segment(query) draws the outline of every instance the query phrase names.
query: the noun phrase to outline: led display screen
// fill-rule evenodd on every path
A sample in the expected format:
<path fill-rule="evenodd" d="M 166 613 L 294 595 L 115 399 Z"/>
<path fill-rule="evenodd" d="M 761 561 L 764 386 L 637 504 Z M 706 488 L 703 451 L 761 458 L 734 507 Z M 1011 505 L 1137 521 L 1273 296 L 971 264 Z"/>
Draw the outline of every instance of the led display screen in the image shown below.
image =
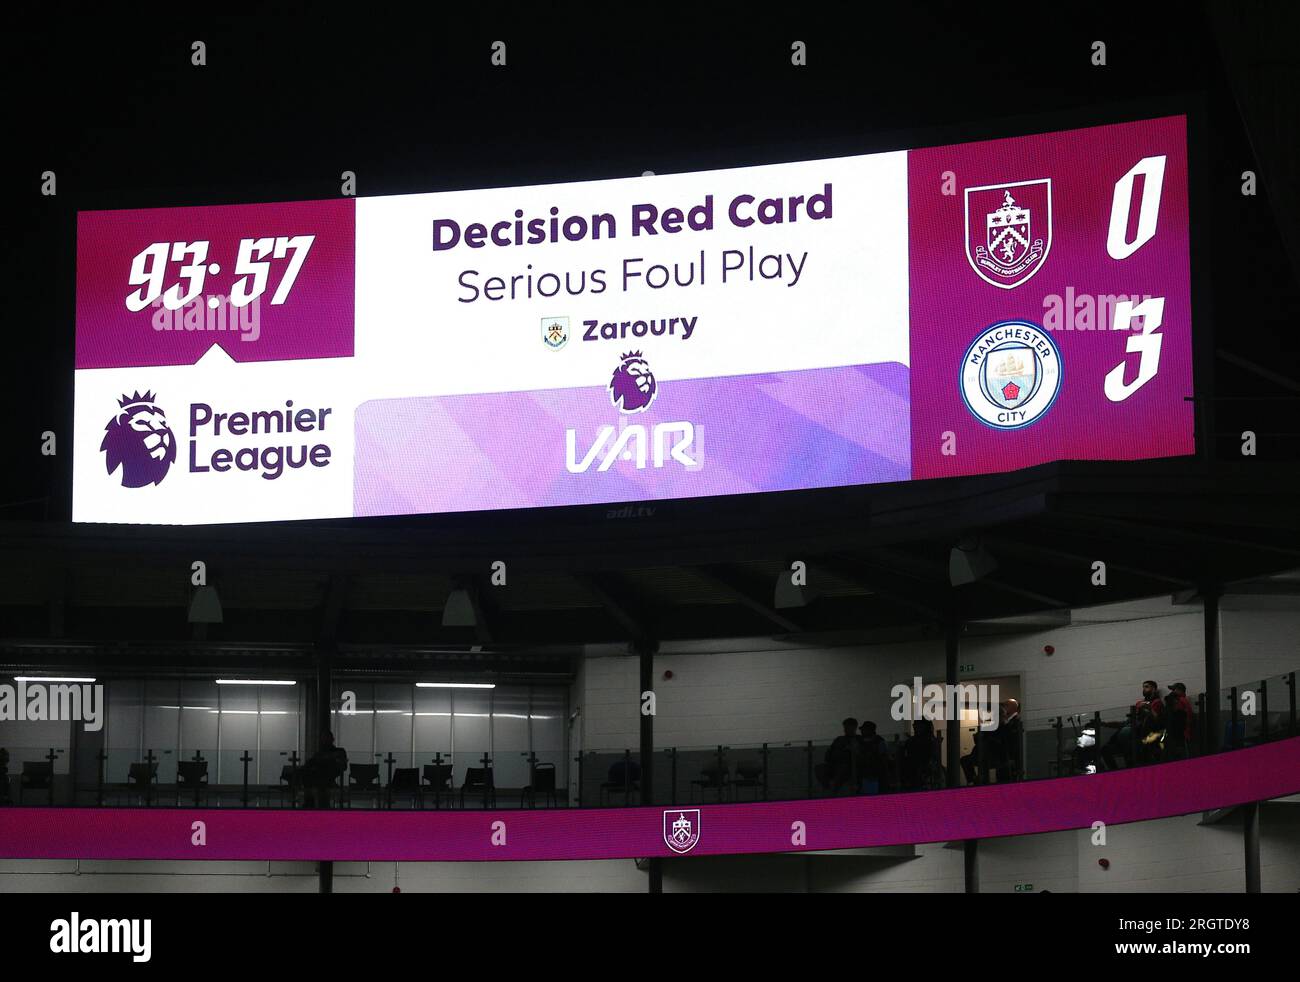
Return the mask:
<path fill-rule="evenodd" d="M 506 810 L 364 809 L 0 808 L 0 858 L 155 860 L 518 861 L 635 858 L 813 851 L 1028 835 L 1164 818 L 1282 797 L 1300 791 L 1300 740 L 1294 738 L 1226 753 L 1161 764 L 1154 780 L 1150 768 L 1129 768 L 1092 775 L 989 785 L 952 790 L 785 801 L 635 807 L 510 809 Z M 209 838 L 196 850 L 191 825 L 202 820 Z"/>
<path fill-rule="evenodd" d="M 481 511 L 774 492 L 994 473 L 1057 460 L 1130 460 L 1194 454 L 1186 118 L 1173 117 L 965 144 L 723 170 L 578 183 L 301 202 L 78 213 L 73 517 L 76 521 L 191 524 Z"/>

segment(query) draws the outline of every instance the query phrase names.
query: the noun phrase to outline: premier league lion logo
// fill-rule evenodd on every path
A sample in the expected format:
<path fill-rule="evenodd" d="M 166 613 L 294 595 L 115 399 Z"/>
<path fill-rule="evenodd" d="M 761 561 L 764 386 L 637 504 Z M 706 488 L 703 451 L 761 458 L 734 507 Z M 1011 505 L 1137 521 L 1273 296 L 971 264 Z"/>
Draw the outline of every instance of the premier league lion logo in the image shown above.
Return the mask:
<path fill-rule="evenodd" d="M 162 409 L 154 403 L 155 394 L 134 392 L 131 396 L 124 395 L 119 401 L 120 410 L 105 427 L 106 433 L 99 449 L 106 454 L 106 471 L 111 475 L 121 466 L 121 486 L 137 488 L 162 482 L 177 457 L 176 441 Z"/>
<path fill-rule="evenodd" d="M 624 413 L 635 413 L 642 412 L 649 408 L 657 393 L 657 387 L 655 377 L 640 351 L 633 351 L 624 355 L 609 384 L 612 404 Z"/>

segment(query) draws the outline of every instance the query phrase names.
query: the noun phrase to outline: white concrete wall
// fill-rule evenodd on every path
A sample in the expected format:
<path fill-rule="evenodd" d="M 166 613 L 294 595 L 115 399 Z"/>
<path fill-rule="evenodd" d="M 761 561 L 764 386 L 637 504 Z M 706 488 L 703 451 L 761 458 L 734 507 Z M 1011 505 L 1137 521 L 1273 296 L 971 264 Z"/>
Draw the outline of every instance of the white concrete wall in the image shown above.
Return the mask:
<path fill-rule="evenodd" d="M 891 687 L 919 675 L 927 681 L 943 681 L 944 644 L 938 640 L 903 644 L 835 647 L 776 646 L 765 650 L 737 650 L 711 654 L 665 652 L 656 657 L 656 742 L 659 746 L 770 743 L 833 738 L 844 716 L 875 720 L 884 736 L 905 732 L 905 724 L 890 719 Z M 1165 686 L 1181 680 L 1193 696 L 1204 687 L 1203 613 L 1199 605 L 1174 605 L 1166 598 L 1079 610 L 1068 627 L 1010 636 L 964 638 L 958 661 L 975 666 L 969 677 L 1022 674 L 1022 711 L 1027 727 L 1043 726 L 1056 715 L 1129 707 L 1140 696 L 1142 679 L 1153 678 Z M 1221 680 L 1224 687 L 1300 669 L 1300 612 L 1226 610 L 1221 616 Z M 585 748 L 614 750 L 638 745 L 638 662 L 632 655 L 587 658 L 581 687 L 575 687 L 574 704 L 584 705 Z M 1043 652 L 1048 644 L 1056 649 L 1050 657 Z"/>

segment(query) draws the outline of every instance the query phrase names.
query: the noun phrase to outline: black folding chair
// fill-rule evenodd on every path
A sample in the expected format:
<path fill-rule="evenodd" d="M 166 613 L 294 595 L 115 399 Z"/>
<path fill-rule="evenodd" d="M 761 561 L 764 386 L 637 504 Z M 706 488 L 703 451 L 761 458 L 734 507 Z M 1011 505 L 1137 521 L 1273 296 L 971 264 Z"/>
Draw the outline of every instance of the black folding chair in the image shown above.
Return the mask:
<path fill-rule="evenodd" d="M 192 789 L 195 807 L 199 805 L 201 791 L 209 786 L 208 761 L 181 760 L 177 762 L 176 804 L 179 808 L 181 789 Z"/>
<path fill-rule="evenodd" d="M 552 806 L 558 805 L 557 774 L 555 763 L 538 763 L 530 767 L 530 775 L 529 784 L 521 790 L 520 808 L 524 807 L 526 800 L 530 807 L 535 807 L 536 795 L 543 794 Z"/>
<path fill-rule="evenodd" d="M 731 782 L 733 797 L 737 797 L 738 790 L 744 788 L 752 788 L 755 792 L 755 800 L 758 800 L 762 793 L 763 783 L 763 767 L 758 761 L 745 760 L 736 762 L 736 773 Z"/>
<path fill-rule="evenodd" d="M 606 803 L 609 797 L 616 793 L 622 793 L 624 797 L 624 804 L 627 805 L 633 793 L 639 793 L 641 772 L 640 763 L 634 760 L 630 761 L 620 760 L 612 764 L 608 772 L 607 779 L 599 785 L 599 799 L 602 806 Z"/>
<path fill-rule="evenodd" d="M 153 787 L 157 784 L 159 761 L 151 762 L 134 762 L 129 765 L 127 779 L 128 795 L 132 789 L 138 794 L 143 788 L 143 800 L 151 804 Z"/>
<path fill-rule="evenodd" d="M 378 764 L 351 764 L 348 771 L 349 777 L 347 787 L 346 804 L 350 807 L 354 796 L 367 796 L 377 803 L 380 791 Z"/>
<path fill-rule="evenodd" d="M 24 761 L 20 775 L 18 800 L 21 806 L 25 791 L 32 790 L 42 790 L 48 792 L 52 789 L 53 775 L 53 763 L 49 761 Z"/>
<path fill-rule="evenodd" d="M 465 780 L 460 789 L 460 808 L 465 808 L 465 798 L 467 794 L 480 796 L 485 808 L 495 807 L 495 791 L 493 781 L 493 772 L 491 767 L 484 767 L 474 768 L 467 768 Z"/>
<path fill-rule="evenodd" d="M 423 766 L 421 796 L 421 807 L 423 807 L 423 794 L 432 791 L 435 802 L 435 808 L 440 808 L 440 802 L 443 794 L 454 795 L 453 776 L 453 764 L 427 764 Z"/>
<path fill-rule="evenodd" d="M 725 763 L 720 764 L 714 763 L 702 767 L 700 771 L 700 777 L 691 781 L 690 784 L 693 794 L 698 790 L 701 802 L 704 798 L 704 792 L 711 790 L 715 791 L 719 802 L 723 801 L 725 794 L 725 790 L 729 780 L 729 766 Z"/>
<path fill-rule="evenodd" d="M 421 796 L 420 772 L 417 767 L 395 769 L 387 789 L 387 807 L 391 809 L 395 798 L 400 797 L 409 797 L 414 808 L 416 800 Z"/>

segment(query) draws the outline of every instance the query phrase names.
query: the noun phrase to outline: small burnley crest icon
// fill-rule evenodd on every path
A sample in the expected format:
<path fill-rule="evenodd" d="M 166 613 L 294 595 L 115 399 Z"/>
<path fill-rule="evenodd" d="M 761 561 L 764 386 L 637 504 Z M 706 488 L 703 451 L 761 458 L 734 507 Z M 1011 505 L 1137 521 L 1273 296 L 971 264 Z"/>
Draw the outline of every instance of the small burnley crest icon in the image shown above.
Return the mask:
<path fill-rule="evenodd" d="M 679 854 L 684 854 L 693 849 L 700 839 L 700 809 L 671 809 L 663 812 L 663 835 L 665 843 L 671 850 Z"/>
<path fill-rule="evenodd" d="M 1050 250 L 1052 238 L 1052 195 L 1050 178 L 1031 181 L 965 188 L 965 244 L 967 258 L 975 272 L 988 283 L 1003 289 L 1011 289 L 1027 281 L 1042 265 Z"/>
<path fill-rule="evenodd" d="M 161 407 L 156 404 L 154 392 L 137 392 L 118 400 L 120 409 L 109 422 L 100 449 L 104 453 L 107 472 L 111 475 L 121 467 L 121 486 L 135 488 L 159 484 L 167 474 L 177 455 L 176 441 Z"/>
<path fill-rule="evenodd" d="M 654 374 L 639 350 L 622 355 L 620 363 L 613 374 L 609 386 L 611 401 L 621 412 L 629 414 L 642 412 L 649 408 L 657 395 L 657 386 Z"/>
<path fill-rule="evenodd" d="M 567 344 L 569 339 L 569 317 L 549 317 L 541 319 L 541 333 L 544 344 L 551 350 L 559 350 Z"/>

